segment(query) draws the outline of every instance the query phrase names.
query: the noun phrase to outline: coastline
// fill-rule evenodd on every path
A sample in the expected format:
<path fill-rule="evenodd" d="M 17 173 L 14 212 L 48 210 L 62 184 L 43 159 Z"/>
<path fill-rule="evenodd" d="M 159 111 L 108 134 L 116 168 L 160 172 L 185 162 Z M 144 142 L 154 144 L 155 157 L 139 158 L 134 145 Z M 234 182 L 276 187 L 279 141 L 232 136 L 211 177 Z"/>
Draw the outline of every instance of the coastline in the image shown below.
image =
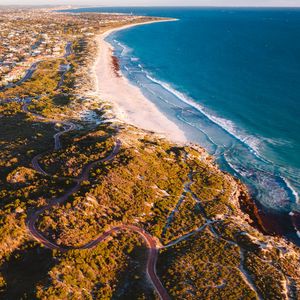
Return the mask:
<path fill-rule="evenodd" d="M 116 65 L 115 57 L 113 54 L 114 49 L 112 45 L 104 40 L 110 35 L 115 32 L 127 29 L 132 27 L 160 22 L 166 22 L 175 21 L 177 19 L 163 20 L 135 23 L 107 30 L 96 37 L 98 52 L 92 71 L 93 71 L 96 84 L 96 94 L 100 99 L 108 102 L 112 107 L 112 111 L 115 118 L 114 121 L 129 124 L 163 137 L 172 142 L 179 144 L 190 144 L 185 132 L 180 129 L 176 123 L 170 120 L 157 108 L 153 102 L 146 98 L 138 87 L 134 85 L 124 76 Z M 240 202 L 241 210 L 251 217 L 254 227 L 258 228 L 262 233 L 269 235 L 281 236 L 285 237 L 295 230 L 299 238 L 299 229 L 295 220 L 296 217 L 291 218 L 291 216 L 285 213 L 275 213 L 271 212 L 258 202 L 248 195 L 247 197 Z M 278 224 L 274 222 L 274 218 L 278 220 Z"/>
<path fill-rule="evenodd" d="M 133 27 L 143 25 L 159 22 L 168 22 L 173 20 L 164 20 L 160 21 L 153 21 L 130 24 L 107 30 L 96 36 L 97 48 L 97 57 L 92 68 L 95 81 L 95 93 L 100 99 L 108 102 L 112 107 L 112 112 L 115 118 L 114 121 L 119 121 L 129 125 L 133 125 L 140 129 L 150 131 L 155 134 L 160 134 L 168 140 L 177 144 L 190 144 L 186 138 L 182 138 L 184 134 L 177 126 L 174 122 L 168 120 L 158 108 L 148 99 L 143 95 L 141 90 L 127 79 L 115 65 L 115 56 L 113 55 L 114 47 L 105 40 L 110 34 Z M 265 227 L 261 218 L 259 210 L 254 200 L 249 196 L 247 188 L 240 185 L 240 188 L 244 196 L 239 198 L 239 204 L 242 211 L 249 215 L 252 221 L 252 225 L 264 234 L 272 233 L 272 229 Z M 110 86 L 114 87 L 118 86 L 122 87 L 118 91 L 115 89 L 109 91 Z M 124 99 L 124 93 L 127 100 L 123 102 L 119 99 Z M 163 125 L 168 127 L 163 130 L 162 129 Z M 146 114 L 142 114 L 146 107 Z"/>
<path fill-rule="evenodd" d="M 105 41 L 106 37 L 114 32 L 124 30 L 132 27 L 160 22 L 165 22 L 176 21 L 176 19 L 163 20 L 136 23 L 107 30 L 96 37 L 98 49 L 97 58 L 93 66 L 93 71 L 96 84 L 95 93 L 103 100 L 112 105 L 112 111 L 118 121 L 133 125 L 142 129 L 153 132 L 177 143 L 187 143 L 187 139 L 184 132 L 173 122 L 168 119 L 154 104 L 145 97 L 140 89 L 129 82 L 127 78 L 120 73 L 116 74 L 116 70 L 114 69 L 113 54 L 114 49 L 109 43 Z"/>
<path fill-rule="evenodd" d="M 9 22 L 4 41 L 15 30 L 23 26 L 28 33 L 34 24 L 38 24 L 36 33 L 45 32 L 54 25 L 53 39 L 62 41 L 65 51 L 48 60 L 41 61 L 29 80 L 15 88 L 0 92 L 0 99 L 8 100 L 0 109 L 1 141 L 3 155 L 0 182 L 1 189 L 0 298 L 11 299 L 35 298 L 42 299 L 88 298 L 159 299 L 163 300 L 196 298 L 269 299 L 300 299 L 300 249 L 283 237 L 266 231 L 250 189 L 233 173 L 227 172 L 218 160 L 217 152 L 210 152 L 204 143 L 190 140 L 190 130 L 186 130 L 174 117 L 191 111 L 181 106 L 172 106 L 156 82 L 150 94 L 150 87 L 143 77 L 147 70 L 142 65 L 142 58 L 133 58 L 123 45 L 118 43 L 119 35 L 106 36 L 104 31 L 125 24 L 158 20 L 154 17 L 83 14 L 79 16 L 41 15 L 40 11 L 29 13 L 18 10 L 4 14 Z M 167 29 L 158 41 L 158 50 L 150 52 L 157 57 L 160 49 L 164 49 L 162 42 L 172 30 L 166 25 L 158 24 L 151 27 L 142 26 L 133 40 L 150 49 L 160 27 Z M 148 121 L 140 115 L 147 109 L 145 100 L 154 104 L 172 125 L 172 132 L 162 132 L 161 116 L 155 111 L 147 111 L 150 129 L 145 130 L 143 125 L 130 126 L 129 117 L 135 122 Z M 178 142 L 173 122 L 185 132 L 188 142 Z M 175 60 L 167 53 L 166 58 L 178 72 L 182 59 Z M 103 33 L 101 50 L 97 47 L 98 33 Z M 109 101 L 101 96 L 102 87 L 110 97 Z M 145 40 L 144 34 L 148 28 L 153 35 Z M 146 98 L 137 98 L 136 87 Z M 108 44 L 104 45 L 105 40 L 115 48 L 114 54 Z M 149 61 L 155 69 L 155 56 Z M 273 216 L 272 221 L 278 224 L 278 219 Z M 66 32 L 66 23 L 72 30 Z M 125 112 L 117 119 L 122 108 Z M 160 100 L 169 105 L 160 105 Z"/>

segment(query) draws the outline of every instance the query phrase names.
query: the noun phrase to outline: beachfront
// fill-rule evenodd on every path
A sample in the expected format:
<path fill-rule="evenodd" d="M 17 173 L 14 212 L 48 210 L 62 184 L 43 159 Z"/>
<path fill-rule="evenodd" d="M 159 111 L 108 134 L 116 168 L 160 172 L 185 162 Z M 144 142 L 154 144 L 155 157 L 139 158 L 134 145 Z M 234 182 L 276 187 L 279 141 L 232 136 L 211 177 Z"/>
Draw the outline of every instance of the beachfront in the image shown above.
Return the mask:
<path fill-rule="evenodd" d="M 160 134 L 175 142 L 185 143 L 187 141 L 184 132 L 180 130 L 178 126 L 161 113 L 155 105 L 146 98 L 138 87 L 130 83 L 128 79 L 124 77 L 121 73 L 117 74 L 113 64 L 113 47 L 105 40 L 107 36 L 116 31 L 126 29 L 134 26 L 153 23 L 154 22 L 146 22 L 148 23 L 133 24 L 120 27 L 116 29 L 109 30 L 97 36 L 98 50 L 98 56 L 94 66 L 94 72 L 96 80 L 96 92 L 101 99 L 109 102 L 112 106 L 113 112 L 118 120 L 138 127 L 147 130 Z"/>

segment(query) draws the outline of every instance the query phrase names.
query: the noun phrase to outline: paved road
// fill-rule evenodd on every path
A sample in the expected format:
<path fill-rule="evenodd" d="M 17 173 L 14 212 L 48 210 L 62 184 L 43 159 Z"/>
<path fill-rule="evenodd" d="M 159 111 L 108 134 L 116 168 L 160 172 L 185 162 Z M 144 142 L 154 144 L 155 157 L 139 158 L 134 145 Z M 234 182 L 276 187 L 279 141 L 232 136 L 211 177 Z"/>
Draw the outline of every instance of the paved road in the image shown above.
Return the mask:
<path fill-rule="evenodd" d="M 36 70 L 39 63 L 40 63 L 44 60 L 40 60 L 32 64 L 28 70 L 26 72 L 23 78 L 22 78 L 18 81 L 14 83 L 9 83 L 5 86 L 0 88 L 0 91 L 5 91 L 6 89 L 14 87 L 20 85 L 32 77 L 32 76 Z M 72 54 L 72 42 L 68 42 L 65 48 L 65 55 L 64 53 L 63 57 L 66 58 Z M 63 74 L 63 75 L 59 84 L 59 86 L 61 86 L 63 82 L 64 78 L 65 75 L 68 70 L 66 70 Z"/>
<path fill-rule="evenodd" d="M 78 249 L 90 249 L 96 246 L 101 242 L 102 242 L 114 233 L 122 231 L 129 231 L 137 233 L 142 237 L 146 244 L 148 249 L 148 253 L 147 264 L 146 269 L 147 275 L 156 291 L 162 300 L 169 300 L 170 298 L 168 294 L 157 275 L 156 270 L 156 266 L 158 255 L 158 250 L 156 240 L 152 236 L 152 235 L 147 232 L 143 229 L 133 225 L 121 225 L 112 228 L 99 236 L 99 237 Z"/>
<path fill-rule="evenodd" d="M 84 166 L 80 176 L 74 180 L 73 178 L 69 178 L 75 181 L 75 185 L 65 192 L 62 196 L 52 199 L 48 205 L 43 207 L 31 214 L 27 221 L 27 227 L 32 236 L 43 245 L 50 249 L 55 249 L 63 252 L 72 249 L 91 249 L 108 238 L 114 233 L 121 231 L 129 231 L 137 233 L 142 237 L 146 244 L 148 249 L 148 254 L 146 270 L 149 279 L 159 296 L 163 300 L 169 300 L 170 298 L 156 273 L 156 266 L 158 254 L 158 250 L 156 240 L 146 231 L 136 226 L 123 224 L 116 226 L 105 232 L 95 239 L 81 247 L 75 248 L 69 248 L 58 245 L 48 239 L 40 233 L 36 227 L 37 220 L 41 214 L 55 206 L 64 203 L 73 194 L 79 191 L 82 182 L 88 180 L 91 169 L 98 164 L 113 160 L 120 150 L 121 146 L 121 141 L 117 140 L 113 149 L 110 154 L 106 157 L 88 164 Z M 23 112 L 30 114 L 36 118 L 56 125 L 58 123 L 63 126 L 63 130 L 58 132 L 53 136 L 54 140 L 54 150 L 58 150 L 62 148 L 60 138 L 63 134 L 75 129 L 76 127 L 72 122 L 63 122 L 52 119 L 48 119 L 36 113 L 29 111 L 28 107 L 29 103 L 25 103 L 23 106 Z M 37 154 L 32 160 L 32 165 L 35 170 L 40 173 L 47 176 L 51 176 L 40 166 L 39 161 L 44 154 Z M 35 64 L 22 80 L 22 82 L 31 77 L 36 68 Z M 71 54 L 72 43 L 68 43 L 66 47 L 66 52 L 65 57 Z"/>
<path fill-rule="evenodd" d="M 71 249 L 90 249 L 97 246 L 100 243 L 116 232 L 126 230 L 138 233 L 145 241 L 148 249 L 147 270 L 147 274 L 151 282 L 161 299 L 165 300 L 170 299 L 166 291 L 156 273 L 156 264 L 158 255 L 158 251 L 155 239 L 148 233 L 139 227 L 132 225 L 122 225 L 114 227 L 94 240 L 81 247 Z M 27 227 L 35 239 L 37 240 L 45 246 L 51 249 L 56 249 L 62 251 L 66 251 L 69 249 L 58 245 L 50 241 L 38 231 L 35 225 L 40 215 L 53 206 L 64 203 L 69 197 L 80 189 L 81 182 L 89 179 L 89 172 L 97 163 L 111 161 L 118 153 L 121 147 L 121 143 L 118 139 L 113 150 L 106 158 L 90 163 L 84 167 L 82 172 L 75 186 L 69 189 L 65 194 L 60 197 L 53 199 L 50 204 L 42 208 L 31 215 L 27 222 Z M 43 174 L 48 174 L 39 166 L 38 160 L 42 155 L 37 155 L 33 161 L 33 167 L 39 172 Z"/>
<path fill-rule="evenodd" d="M 5 86 L 1 88 L 0 87 L 0 91 L 5 91 L 6 89 L 14 87 L 20 85 L 24 82 L 31 78 L 33 74 L 36 70 L 38 65 L 40 62 L 34 62 L 30 67 L 26 72 L 26 73 L 23 78 L 18 81 L 15 83 L 10 83 Z"/>
<path fill-rule="evenodd" d="M 73 194 L 79 191 L 82 182 L 89 179 L 90 170 L 99 163 L 107 162 L 113 160 L 118 153 L 121 147 L 121 141 L 117 140 L 113 149 L 107 157 L 87 164 L 83 169 L 80 176 L 76 180 L 76 184 L 63 195 L 59 197 L 52 199 L 50 203 L 32 214 L 27 221 L 27 228 L 35 239 L 48 248 L 67 252 L 68 248 L 60 246 L 49 240 L 38 231 L 36 224 L 39 217 L 42 214 L 47 210 L 51 209 L 54 205 L 58 205 L 64 203 Z M 155 239 L 148 233 L 139 227 L 132 225 L 122 225 L 114 227 L 94 240 L 83 246 L 76 249 L 90 249 L 96 246 L 114 233 L 123 230 L 129 230 L 138 233 L 143 238 L 146 243 L 148 249 L 147 270 L 146 268 L 147 274 L 151 282 L 161 299 L 166 300 L 170 299 L 166 291 L 156 273 L 156 264 L 158 255 L 158 251 Z M 76 128 L 72 123 L 66 121 L 64 130 L 54 135 L 55 149 L 60 149 L 61 145 L 60 140 L 61 135 Z M 50 175 L 42 169 L 39 163 L 39 159 L 43 156 L 39 154 L 32 159 L 32 167 L 38 172 L 44 175 Z M 45 118 L 28 110 L 27 104 L 24 104 L 23 109 L 26 112 L 32 114 L 40 119 L 45 119 Z M 53 119 L 49 121 L 53 124 Z"/>
<path fill-rule="evenodd" d="M 37 63 L 33 63 L 29 69 L 27 71 L 24 77 L 15 84 L 15 85 L 19 85 L 31 78 L 33 74 L 36 70 L 39 63 L 40 62 L 35 62 Z"/>

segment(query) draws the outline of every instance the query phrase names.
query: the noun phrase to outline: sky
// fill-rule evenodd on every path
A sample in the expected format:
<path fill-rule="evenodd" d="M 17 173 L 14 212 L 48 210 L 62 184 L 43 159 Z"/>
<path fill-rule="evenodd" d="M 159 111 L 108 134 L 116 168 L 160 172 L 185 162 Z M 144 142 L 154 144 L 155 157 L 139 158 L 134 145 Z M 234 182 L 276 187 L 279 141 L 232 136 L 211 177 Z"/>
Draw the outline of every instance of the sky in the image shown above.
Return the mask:
<path fill-rule="evenodd" d="M 66 5 L 97 6 L 268 6 L 291 7 L 300 7 L 300 0 L 0 0 L 0 5 Z"/>

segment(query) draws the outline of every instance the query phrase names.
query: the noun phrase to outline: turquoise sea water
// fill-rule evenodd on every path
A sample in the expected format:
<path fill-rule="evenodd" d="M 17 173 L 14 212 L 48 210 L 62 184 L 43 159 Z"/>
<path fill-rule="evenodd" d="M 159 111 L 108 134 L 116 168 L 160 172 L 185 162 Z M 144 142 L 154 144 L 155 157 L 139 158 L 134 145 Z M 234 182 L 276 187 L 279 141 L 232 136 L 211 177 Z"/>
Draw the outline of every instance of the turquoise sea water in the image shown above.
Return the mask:
<path fill-rule="evenodd" d="M 159 107 L 169 118 L 177 123 L 185 132 L 190 141 L 199 143 L 215 156 L 221 167 L 242 179 L 250 188 L 256 199 L 267 209 L 283 212 L 300 211 L 299 195 L 300 187 L 300 9 L 280 9 L 164 8 L 88 8 L 79 11 L 108 11 L 178 18 L 177 22 L 159 23 L 140 26 L 115 33 L 106 39 L 116 48 L 115 53 L 120 58 L 122 72 L 135 84 L 141 88 L 145 95 Z"/>

